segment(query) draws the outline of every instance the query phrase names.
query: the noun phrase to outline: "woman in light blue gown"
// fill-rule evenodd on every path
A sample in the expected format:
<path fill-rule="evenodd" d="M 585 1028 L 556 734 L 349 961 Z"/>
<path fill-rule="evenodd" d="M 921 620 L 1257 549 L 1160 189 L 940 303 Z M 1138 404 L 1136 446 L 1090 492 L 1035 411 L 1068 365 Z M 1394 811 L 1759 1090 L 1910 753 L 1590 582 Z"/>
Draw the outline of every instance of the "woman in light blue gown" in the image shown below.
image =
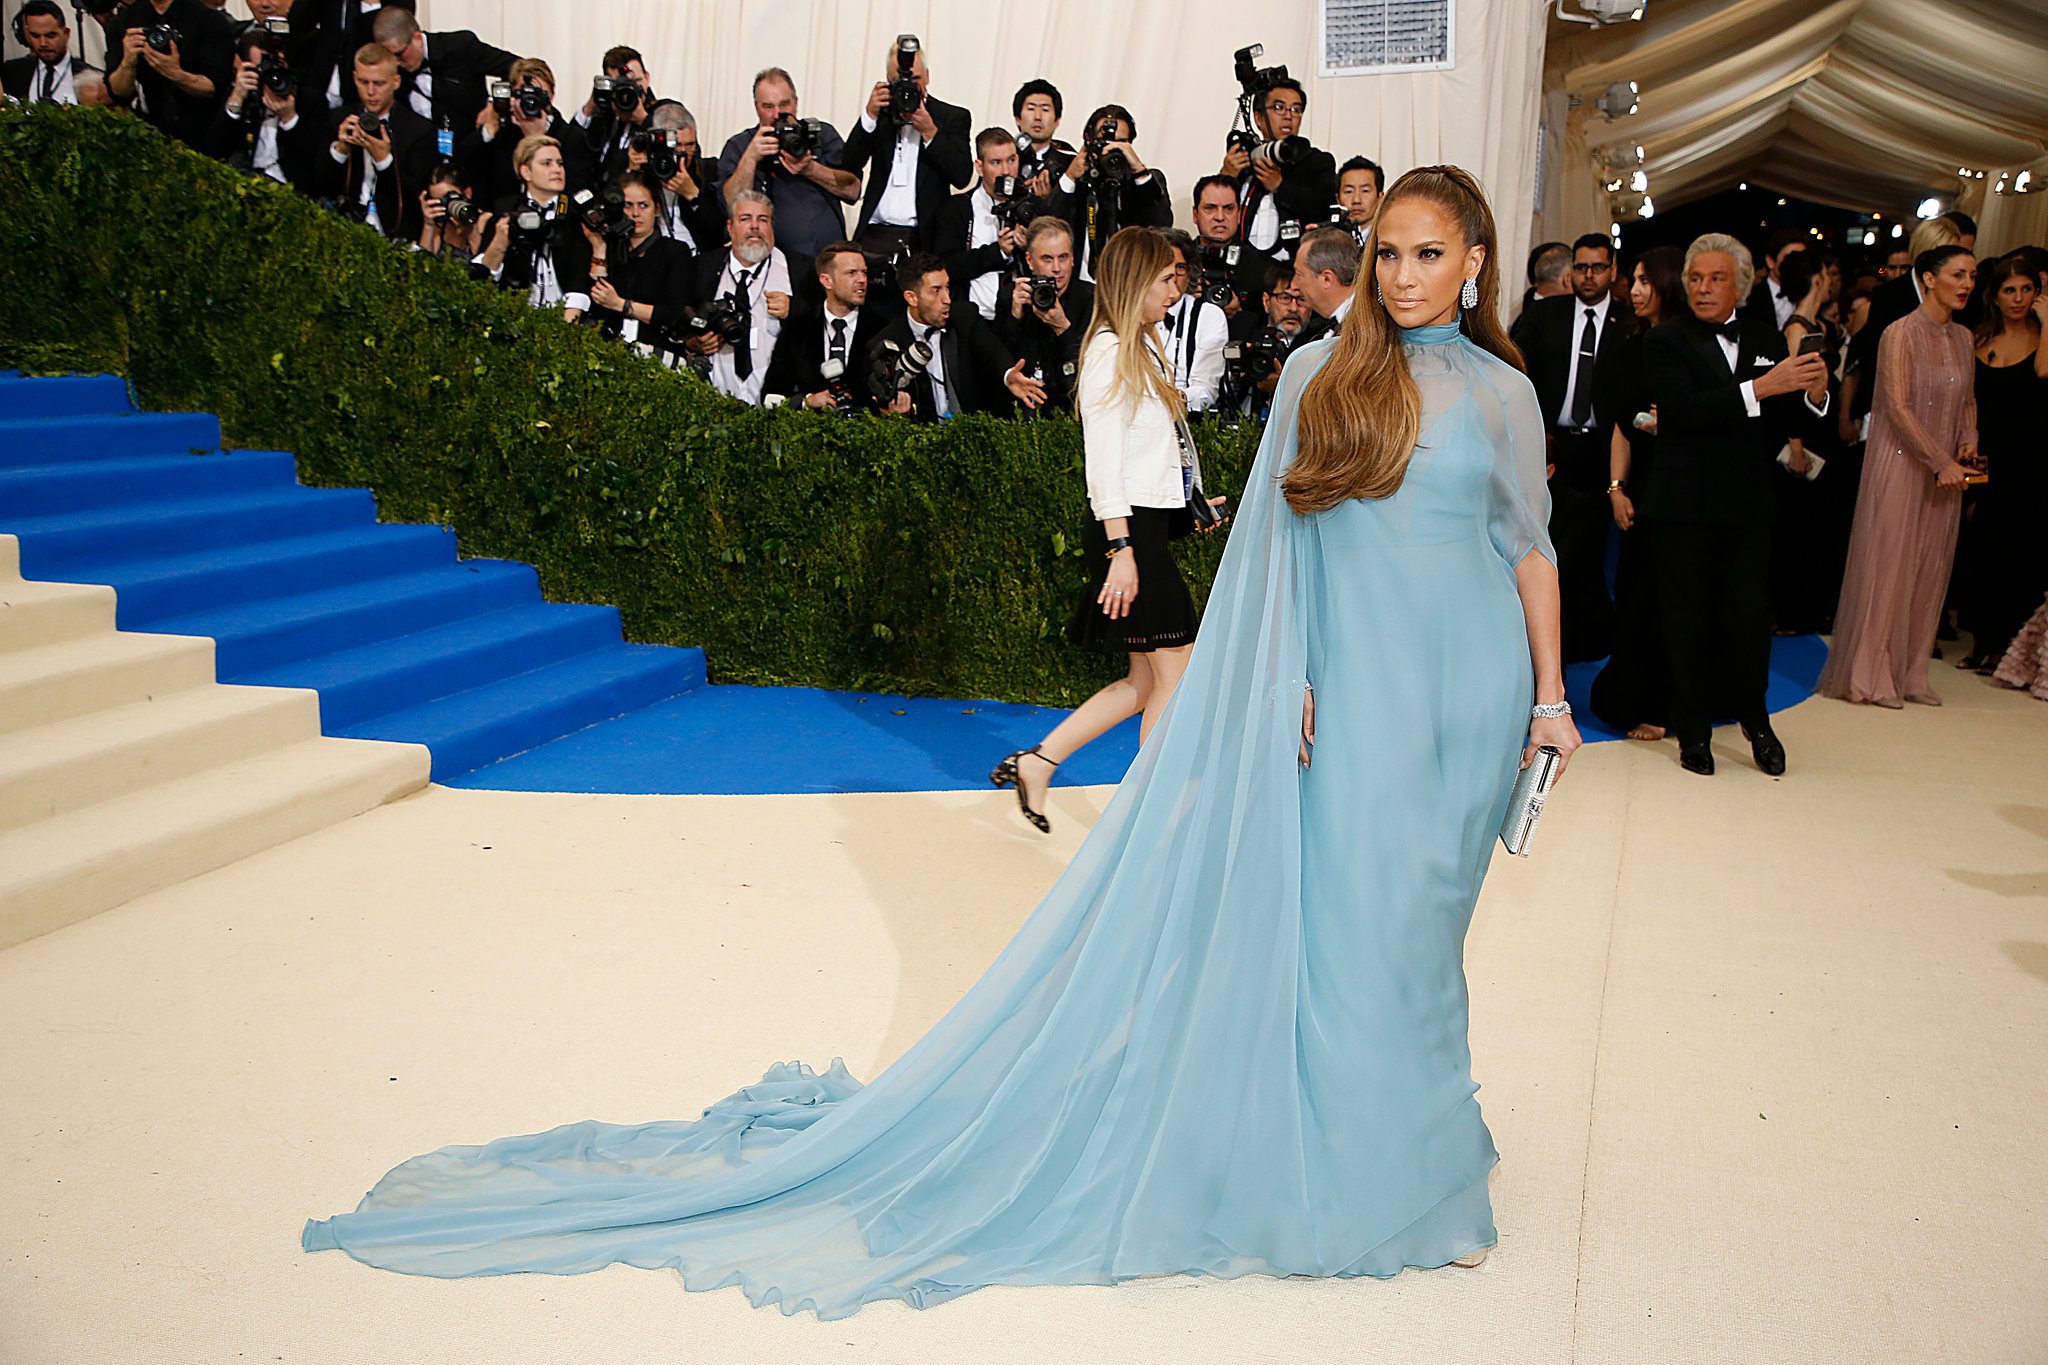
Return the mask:
<path fill-rule="evenodd" d="M 1462 942 L 1527 739 L 1574 749 L 1568 716 L 1531 718 L 1531 701 L 1562 702 L 1555 573 L 1546 539 L 1543 432 L 1535 398 L 1497 321 L 1494 222 L 1474 181 L 1453 167 L 1414 170 L 1388 190 L 1342 333 L 1290 358 L 1186 676 L 1119 790 L 1064 876 L 981 980 L 931 1031 L 865 1088 L 836 1060 L 823 1074 L 790 1062 L 688 1122 L 576 1125 L 413 1158 L 386 1175 L 353 1212 L 305 1226 L 306 1249 L 341 1248 L 370 1265 L 435 1276 L 594 1270 L 615 1262 L 676 1269 L 691 1290 L 739 1283 L 754 1302 L 836 1319 L 888 1297 L 922 1307 L 988 1284 L 1103 1284 L 1157 1274 L 1375 1276 L 1474 1260 L 1496 1241 L 1486 1181 L 1497 1158 L 1470 1080 Z"/>

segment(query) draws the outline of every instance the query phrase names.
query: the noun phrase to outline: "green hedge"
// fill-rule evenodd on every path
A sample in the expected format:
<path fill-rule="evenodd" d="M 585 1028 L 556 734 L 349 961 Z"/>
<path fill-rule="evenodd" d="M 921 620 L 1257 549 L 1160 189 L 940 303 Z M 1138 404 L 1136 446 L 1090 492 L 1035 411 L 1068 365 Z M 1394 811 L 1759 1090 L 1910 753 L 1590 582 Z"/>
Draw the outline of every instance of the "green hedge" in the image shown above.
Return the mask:
<path fill-rule="evenodd" d="M 754 410 L 420 255 L 398 251 L 285 189 L 193 154 L 123 113 L 35 106 L 0 111 L 0 368 L 121 372 L 145 407 L 217 412 L 230 445 L 294 450 L 304 483 L 374 488 L 385 519 L 450 525 L 467 554 L 533 562 L 549 598 L 618 605 L 630 640 L 704 647 L 714 679 L 1073 704 L 1117 671 L 1064 645 L 1060 630 L 1084 579 L 1077 534 L 1086 513 L 1079 426 L 1068 416 L 1022 422 L 971 416 L 924 428 L 900 418 Z M 1235 495 L 1258 438 L 1256 427 L 1199 430 L 1211 485 Z M 1200 599 L 1222 549 L 1221 535 L 1184 541 L 1183 564 Z"/>

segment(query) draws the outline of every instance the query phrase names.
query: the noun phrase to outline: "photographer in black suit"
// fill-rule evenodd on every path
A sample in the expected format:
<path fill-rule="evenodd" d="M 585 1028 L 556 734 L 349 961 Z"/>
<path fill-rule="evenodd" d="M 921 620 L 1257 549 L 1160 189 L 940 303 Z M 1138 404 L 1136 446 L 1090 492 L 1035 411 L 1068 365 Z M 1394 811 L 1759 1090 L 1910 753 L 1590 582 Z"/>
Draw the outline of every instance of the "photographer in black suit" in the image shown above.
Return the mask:
<path fill-rule="evenodd" d="M 322 163 L 317 134 L 313 139 L 293 136 L 298 130 L 297 85 L 283 59 L 281 38 L 251 25 L 235 42 L 233 79 L 226 98 L 211 122 L 201 150 L 237 168 L 293 185 L 304 192 L 317 194 L 330 173 Z M 278 79 L 288 82 L 281 92 L 259 80 L 267 56 Z"/>
<path fill-rule="evenodd" d="M 628 170 L 646 171 L 657 185 L 658 232 L 677 241 L 692 256 L 725 245 L 725 206 L 716 184 L 716 166 L 702 156 L 698 130 L 692 112 L 676 101 L 665 101 L 650 114 L 647 136 L 629 140 L 625 159 Z"/>
<path fill-rule="evenodd" d="M 292 65 L 302 81 L 298 98 L 302 111 L 311 115 L 317 106 L 337 110 L 354 96 L 350 80 L 353 55 L 364 45 L 374 41 L 373 22 L 384 5 L 377 0 L 292 0 L 289 13 Z M 414 0 L 389 0 L 392 5 L 408 10 L 416 9 Z"/>
<path fill-rule="evenodd" d="M 397 102 L 400 80 L 397 60 L 382 46 L 367 44 L 356 53 L 352 74 L 357 100 L 333 112 L 326 195 L 346 214 L 373 225 L 389 239 L 410 242 L 419 238 L 422 226 L 417 196 L 437 159 L 433 133 L 426 121 Z M 316 124 L 313 115 L 301 108 L 301 127 Z"/>
<path fill-rule="evenodd" d="M 486 246 L 475 262 L 505 288 L 523 292 L 530 307 L 559 310 L 567 321 L 577 321 L 590 307 L 591 245 L 568 209 L 564 148 L 550 136 L 524 138 L 514 151 L 513 161 L 523 189 L 498 204 L 495 213 L 477 226 Z"/>
<path fill-rule="evenodd" d="M 1613 297 L 1614 254 L 1610 238 L 1595 232 L 1574 242 L 1570 294 L 1535 301 L 1518 316 L 1512 331 L 1541 404 L 1550 441 L 1552 511 L 1549 530 L 1558 556 L 1564 660 L 1569 663 L 1603 658 L 1611 651 L 1613 609 L 1604 574 L 1611 510 L 1607 494 L 1612 425 L 1595 405 L 1595 374 L 1623 348 L 1630 331 L 1628 306 Z"/>
<path fill-rule="evenodd" d="M 1670 714 L 1685 769 L 1704 775 L 1714 772 L 1710 724 L 1717 709 L 1734 715 L 1748 738 L 1757 767 L 1773 777 L 1785 771 L 1785 750 L 1771 728 L 1766 701 L 1772 633 L 1769 588 L 1774 456 L 1786 437 L 1803 432 L 1827 411 L 1828 371 L 1818 353 L 1789 358 L 1782 333 L 1762 322 L 1735 317 L 1753 282 L 1754 268 L 1747 248 L 1730 236 L 1710 233 L 1695 240 L 1686 251 L 1684 278 L 1690 314 L 1652 328 L 1643 341 L 1643 367 L 1657 417 L 1657 462 L 1637 509 L 1659 526 L 1654 552 L 1672 682 Z"/>
<path fill-rule="evenodd" d="M 1062 218 L 1046 215 L 1032 220 L 1023 230 L 1023 270 L 1011 281 L 1003 307 L 999 307 L 995 323 L 998 338 L 1024 362 L 1024 374 L 1044 385 L 1047 405 L 1063 411 L 1072 411 L 1082 342 L 1093 311 L 1093 284 L 1077 280 L 1072 230 Z"/>
<path fill-rule="evenodd" d="M 593 80 L 591 93 L 572 121 L 584 131 L 583 156 L 595 180 L 607 181 L 625 167 L 625 153 L 633 134 L 648 127 L 651 113 L 660 104 L 640 52 L 623 44 L 608 49 L 601 59 L 602 80 L 610 83 L 610 89 L 600 93 L 597 80 Z"/>
<path fill-rule="evenodd" d="M 401 70 L 401 101 L 435 130 L 438 156 L 452 156 L 457 141 L 474 129 L 484 108 L 489 102 L 489 80 L 505 78 L 518 56 L 483 42 L 468 30 L 431 33 L 423 31 L 410 11 L 393 5 L 379 11 L 372 24 L 373 40 L 394 54 Z"/>
<path fill-rule="evenodd" d="M 777 336 L 763 391 L 764 401 L 780 398 L 820 410 L 839 406 L 841 394 L 850 410 L 874 406 L 863 375 L 864 360 L 876 336 L 887 323 L 884 313 L 866 306 L 869 289 L 866 255 L 856 243 L 842 241 L 828 244 L 815 258 L 815 274 L 824 296 L 820 305 L 795 313 Z M 837 382 L 822 373 L 827 361 L 841 366 Z"/>
<path fill-rule="evenodd" d="M 1005 129 L 990 127 L 977 134 L 975 165 L 979 183 L 967 193 L 947 197 L 935 216 L 933 252 L 945 260 L 955 288 L 989 321 L 996 319 L 1009 280 L 1016 272 L 1017 259 L 1033 206 L 1018 175 L 1019 155 L 1016 139 Z"/>
<path fill-rule="evenodd" d="M 107 27 L 108 92 L 161 131 L 197 148 L 202 144 L 216 106 L 225 95 L 232 71 L 232 41 L 225 17 L 199 0 L 134 0 L 116 15 Z"/>
<path fill-rule="evenodd" d="M 929 347 L 932 358 L 884 408 L 926 422 L 965 412 L 1003 413 L 1011 410 L 1014 400 L 1034 409 L 1045 401 L 1045 387 L 1024 374 L 1025 362 L 1016 358 L 973 308 L 953 309 L 949 276 L 941 259 L 928 252 L 916 252 L 904 260 L 896 275 L 906 310 L 878 333 L 867 356 L 870 370 L 892 354 L 884 344 L 892 343 L 906 353 L 916 342 Z"/>
<path fill-rule="evenodd" d="M 1251 106 L 1255 134 L 1232 132 L 1219 172 L 1236 186 L 1242 221 L 1240 240 L 1282 259 L 1291 259 L 1293 247 L 1283 232 L 1283 224 L 1293 223 L 1297 229 L 1325 221 L 1337 196 L 1337 168 L 1333 154 L 1314 147 L 1300 134 L 1307 100 L 1302 84 L 1287 75 L 1284 67 L 1264 70 L 1252 69 L 1251 58 L 1239 53 L 1238 77 Z"/>
<path fill-rule="evenodd" d="M 80 103 L 75 78 L 91 68 L 83 60 L 70 54 L 71 32 L 55 0 L 26 0 L 14 17 L 12 25 L 15 36 L 28 50 L 28 55 L 0 63 L 0 92 L 24 103 L 43 102 L 75 105 Z"/>
<path fill-rule="evenodd" d="M 589 322 L 650 354 L 653 348 L 642 340 L 643 330 L 666 335 L 674 329 L 692 298 L 693 253 L 676 240 L 659 232 L 661 185 L 646 171 L 626 171 L 616 182 L 624 218 L 619 231 L 585 235 L 592 247 Z"/>
<path fill-rule="evenodd" d="M 1092 112 L 1084 125 L 1084 143 L 1054 184 L 1049 211 L 1066 219 L 1073 233 L 1080 279 L 1092 281 L 1092 261 L 1118 229 L 1128 226 L 1171 227 L 1172 212 L 1165 175 L 1144 165 L 1133 146 L 1138 131 L 1134 119 L 1126 108 L 1111 103 Z"/>
<path fill-rule="evenodd" d="M 1228 177 L 1213 175 L 1202 178 L 1194 185 L 1193 210 L 1200 260 L 1197 264 L 1201 274 L 1227 279 L 1232 291 L 1230 299 L 1221 305 L 1234 330 L 1248 329 L 1256 332 L 1262 324 L 1259 305 L 1268 272 L 1277 258 L 1241 240 L 1242 213 L 1235 185 Z"/>
<path fill-rule="evenodd" d="M 905 249 L 928 251 L 933 248 L 937 213 L 952 189 L 965 188 L 972 180 L 969 111 L 929 97 L 926 56 L 914 35 L 903 35 L 889 48 L 884 79 L 875 84 L 858 123 L 846 138 L 842 166 L 857 176 L 870 167 L 854 238 L 875 258 L 890 259 Z"/>
<path fill-rule="evenodd" d="M 458 141 L 455 159 L 465 167 L 476 186 L 480 202 L 493 203 L 520 193 L 524 184 L 513 166 L 514 151 L 527 137 L 551 137 L 560 144 L 569 193 L 589 186 L 596 179 L 583 150 L 583 139 L 554 105 L 557 87 L 550 65 L 538 58 L 522 58 L 511 65 L 504 83 L 509 88 L 503 98 L 493 97 L 479 113 L 475 128 Z"/>
<path fill-rule="evenodd" d="M 1028 182 L 1028 194 L 1040 199 L 1049 199 L 1056 179 L 1076 154 L 1076 148 L 1056 136 L 1064 110 L 1063 97 L 1057 87 L 1043 79 L 1035 79 L 1020 86 L 1013 98 L 1013 118 L 1016 126 L 1020 165 L 1019 176 Z"/>

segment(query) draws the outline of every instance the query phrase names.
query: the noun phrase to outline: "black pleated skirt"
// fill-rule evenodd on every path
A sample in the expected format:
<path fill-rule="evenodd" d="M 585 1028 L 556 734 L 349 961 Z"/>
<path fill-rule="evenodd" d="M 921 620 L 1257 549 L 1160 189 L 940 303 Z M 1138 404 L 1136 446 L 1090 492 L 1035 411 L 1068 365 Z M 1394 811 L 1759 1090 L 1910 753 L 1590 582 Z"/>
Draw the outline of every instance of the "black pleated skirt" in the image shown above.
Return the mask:
<path fill-rule="evenodd" d="M 1169 540 L 1193 531 L 1193 516 L 1186 507 L 1171 509 L 1133 507 L 1128 520 L 1139 590 L 1128 615 L 1114 619 L 1104 614 L 1098 598 L 1108 573 L 1107 536 L 1102 523 L 1090 517 L 1084 525 L 1082 538 L 1089 580 L 1067 628 L 1068 641 L 1078 648 L 1109 654 L 1142 653 L 1194 643 L 1199 614 L 1172 555 Z"/>

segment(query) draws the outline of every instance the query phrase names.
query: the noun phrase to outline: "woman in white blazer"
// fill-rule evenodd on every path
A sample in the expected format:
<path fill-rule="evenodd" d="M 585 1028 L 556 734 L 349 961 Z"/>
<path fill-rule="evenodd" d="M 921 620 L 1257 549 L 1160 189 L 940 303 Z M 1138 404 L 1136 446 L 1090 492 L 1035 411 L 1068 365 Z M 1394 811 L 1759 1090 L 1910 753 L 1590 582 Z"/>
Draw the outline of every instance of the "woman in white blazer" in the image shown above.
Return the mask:
<path fill-rule="evenodd" d="M 1189 502 L 1201 480 L 1191 443 L 1184 451 L 1180 433 L 1185 408 L 1158 342 L 1158 325 L 1179 297 L 1173 249 L 1162 231 L 1129 226 L 1113 235 L 1096 265 L 1094 312 L 1083 344 L 1077 386 L 1091 514 L 1082 534 L 1090 584 L 1068 627 L 1068 640 L 1082 649 L 1128 655 L 1129 675 L 1099 691 L 1032 748 L 1008 755 L 991 775 L 996 787 L 1015 786 L 1022 814 L 1040 831 L 1049 832 L 1042 799 L 1057 766 L 1078 749 L 1136 713 L 1141 715 L 1141 740 L 1159 716 L 1184 670 L 1197 631 L 1197 609 L 1171 554 L 1169 540 L 1195 529 Z"/>

